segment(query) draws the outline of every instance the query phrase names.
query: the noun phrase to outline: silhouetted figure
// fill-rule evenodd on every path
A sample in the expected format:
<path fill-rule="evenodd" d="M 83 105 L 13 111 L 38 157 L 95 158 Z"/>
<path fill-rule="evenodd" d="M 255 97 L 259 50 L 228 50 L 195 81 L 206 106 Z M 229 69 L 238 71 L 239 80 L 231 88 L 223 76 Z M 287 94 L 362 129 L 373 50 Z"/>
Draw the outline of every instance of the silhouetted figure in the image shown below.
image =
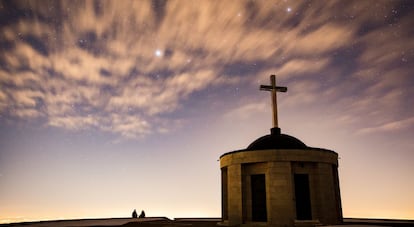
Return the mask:
<path fill-rule="evenodd" d="M 132 213 L 132 218 L 137 218 L 138 216 L 136 210 L 134 209 Z"/>
<path fill-rule="evenodd" d="M 139 218 L 145 218 L 145 213 L 142 209 L 140 216 L 139 214 Z"/>

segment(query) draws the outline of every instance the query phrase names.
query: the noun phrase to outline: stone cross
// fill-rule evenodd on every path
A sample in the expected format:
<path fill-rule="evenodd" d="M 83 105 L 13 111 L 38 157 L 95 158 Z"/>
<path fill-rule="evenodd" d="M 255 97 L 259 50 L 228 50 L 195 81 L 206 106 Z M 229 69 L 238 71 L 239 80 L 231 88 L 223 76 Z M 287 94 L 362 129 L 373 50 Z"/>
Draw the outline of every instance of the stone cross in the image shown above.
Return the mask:
<path fill-rule="evenodd" d="M 271 91 L 272 102 L 273 112 L 273 126 L 274 128 L 278 128 L 278 123 L 277 104 L 277 98 L 276 93 L 279 92 L 287 92 L 287 87 L 282 87 L 276 86 L 276 80 L 275 75 L 271 75 L 270 77 L 271 85 L 262 85 L 260 86 L 260 90 L 269 91 Z"/>

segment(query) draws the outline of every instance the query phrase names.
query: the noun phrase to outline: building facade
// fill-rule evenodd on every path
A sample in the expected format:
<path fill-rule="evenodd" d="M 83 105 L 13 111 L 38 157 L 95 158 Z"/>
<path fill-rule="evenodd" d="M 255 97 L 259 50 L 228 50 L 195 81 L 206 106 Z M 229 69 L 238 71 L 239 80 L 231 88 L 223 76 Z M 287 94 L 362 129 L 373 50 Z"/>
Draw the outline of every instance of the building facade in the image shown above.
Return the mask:
<path fill-rule="evenodd" d="M 220 158 L 220 163 L 222 183 L 222 220 L 221 225 L 230 226 L 304 226 L 338 224 L 342 223 L 342 213 L 338 173 L 338 154 L 331 150 L 309 147 L 296 138 L 281 133 L 279 128 L 273 128 L 270 135 L 263 136 L 252 143 L 245 149 L 223 154 Z"/>

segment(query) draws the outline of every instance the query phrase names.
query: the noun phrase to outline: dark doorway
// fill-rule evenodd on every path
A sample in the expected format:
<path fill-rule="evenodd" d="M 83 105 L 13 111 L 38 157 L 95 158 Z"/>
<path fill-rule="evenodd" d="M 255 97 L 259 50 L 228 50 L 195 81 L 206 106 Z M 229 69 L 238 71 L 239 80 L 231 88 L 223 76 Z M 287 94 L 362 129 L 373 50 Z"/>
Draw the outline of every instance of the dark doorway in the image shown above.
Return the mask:
<path fill-rule="evenodd" d="M 223 167 L 225 168 L 222 168 L 222 217 L 223 221 L 226 220 L 228 220 L 228 183 L 228 174 L 227 167 Z"/>
<path fill-rule="evenodd" d="M 266 222 L 267 220 L 266 198 L 266 191 L 265 174 L 258 174 L 256 175 L 251 175 L 251 181 L 252 203 L 252 221 L 262 222 Z"/>
<path fill-rule="evenodd" d="M 309 182 L 309 178 L 308 174 L 295 174 L 294 177 L 295 186 L 296 208 L 297 219 L 300 220 L 312 220 L 311 208 L 310 193 Z"/>

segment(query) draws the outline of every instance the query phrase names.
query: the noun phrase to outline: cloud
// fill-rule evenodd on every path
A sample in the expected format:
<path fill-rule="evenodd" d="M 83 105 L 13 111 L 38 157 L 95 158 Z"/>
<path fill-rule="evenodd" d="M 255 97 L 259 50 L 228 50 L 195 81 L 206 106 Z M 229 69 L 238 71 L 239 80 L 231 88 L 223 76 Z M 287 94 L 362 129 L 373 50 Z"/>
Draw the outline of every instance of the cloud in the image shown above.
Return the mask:
<path fill-rule="evenodd" d="M 369 43 L 369 47 L 382 47 L 380 48 L 367 48 L 360 57 L 359 60 L 361 64 L 370 67 L 378 66 L 385 67 L 390 67 L 390 64 L 402 62 L 407 61 L 410 55 L 407 51 L 407 47 L 411 47 L 414 46 L 414 41 L 410 38 L 410 34 L 412 34 L 412 29 L 406 29 L 411 27 L 414 24 L 408 20 L 402 20 L 399 25 L 395 25 L 391 24 L 389 26 L 370 31 L 366 35 L 361 38 L 364 43 Z"/>
<path fill-rule="evenodd" d="M 281 103 L 282 106 L 286 106 L 296 108 L 303 106 L 315 106 L 315 102 L 316 103 L 321 100 L 320 93 L 321 87 L 320 83 L 316 82 L 312 80 L 302 80 L 294 83 L 290 86 L 287 94 L 282 98 L 284 98 Z"/>
<path fill-rule="evenodd" d="M 143 75 L 137 77 L 122 87 L 119 95 L 115 95 L 109 98 L 108 110 L 121 110 L 136 109 L 144 111 L 148 115 L 152 115 L 162 113 L 166 113 L 174 111 L 182 100 L 192 93 L 196 91 L 202 90 L 215 83 L 216 74 L 212 71 L 197 71 L 193 73 L 195 74 L 187 73 L 175 75 L 163 80 L 152 79 Z"/>
<path fill-rule="evenodd" d="M 14 98 L 16 103 L 20 106 L 33 108 L 34 107 L 38 104 L 37 103 L 36 99 L 40 99 L 44 96 L 43 95 L 42 93 L 38 91 L 25 90 L 21 90 L 13 93 L 14 94 L 13 98 Z"/>
<path fill-rule="evenodd" d="M 111 121 L 112 121 L 111 125 L 114 125 L 109 129 L 112 133 L 113 132 L 119 133 L 126 138 L 133 138 L 145 136 L 152 133 L 152 129 L 150 124 L 146 121 L 134 115 L 132 116 L 128 116 L 116 114 L 111 115 Z"/>
<path fill-rule="evenodd" d="M 7 95 L 5 94 L 6 93 L 0 90 L 0 111 L 4 111 L 3 110 L 6 106 L 7 99 Z"/>
<path fill-rule="evenodd" d="M 339 117 L 370 112 L 369 116 L 375 116 L 375 122 L 379 124 L 382 115 L 374 105 L 401 110 L 409 103 L 404 98 L 410 93 L 409 87 L 405 82 L 412 71 L 412 65 L 395 69 L 394 65 L 410 61 L 412 56 L 405 50 L 414 45 L 410 35 L 413 30 L 406 30 L 412 25 L 405 15 L 401 15 L 398 22 L 400 26 L 380 26 L 394 13 L 386 11 L 395 3 L 385 2 L 374 6 L 368 1 L 317 3 L 301 2 L 243 1 L 235 3 L 230 1 L 205 1 L 197 2 L 171 1 L 158 5 L 148 1 L 92 1 L 70 2 L 20 1 L 2 5 L 6 20 L 1 24 L 0 45 L 3 50 L 0 54 L 0 110 L 2 115 L 34 120 L 43 119 L 46 125 L 74 130 L 96 128 L 129 138 L 138 137 L 167 130 L 169 121 L 173 128 L 175 119 L 167 117 L 179 111 L 193 95 L 211 88 L 219 88 L 229 85 L 247 86 L 248 82 L 256 84 L 267 81 L 270 74 L 277 74 L 283 80 L 291 83 L 288 94 L 282 104 L 294 107 L 319 104 L 338 105 Z M 376 7 L 381 16 L 366 11 L 367 7 Z M 162 56 L 155 55 L 156 50 L 162 51 Z"/>
<path fill-rule="evenodd" d="M 286 52 L 290 54 L 311 55 L 316 55 L 325 54 L 339 48 L 349 45 L 349 41 L 353 38 L 353 28 L 328 23 L 323 25 L 309 33 L 304 35 L 300 34 L 291 34 L 294 36 L 287 40 L 295 40 L 295 42 L 290 42 L 286 43 Z"/>
<path fill-rule="evenodd" d="M 237 122 L 241 122 L 245 121 L 261 112 L 265 112 L 269 108 L 267 103 L 261 102 L 260 103 L 256 102 L 251 102 L 247 104 L 231 110 L 226 113 L 223 117 L 223 118 L 228 120 L 231 119 L 231 121 Z"/>
<path fill-rule="evenodd" d="M 32 10 L 35 18 L 20 18 L 18 23 L 6 26 L 2 35 L 15 44 L 13 48 L 2 56 L 4 66 L 0 78 L 5 89 L 1 96 L 2 111 L 9 115 L 27 119 L 46 118 L 46 125 L 74 130 L 94 128 L 115 133 L 127 138 L 136 138 L 156 132 L 166 132 L 168 127 L 164 122 L 169 121 L 175 126 L 174 120 L 160 118 L 159 115 L 172 112 L 178 109 L 181 102 L 193 93 L 205 89 L 210 86 L 216 86 L 228 83 L 234 83 L 234 79 L 218 78 L 218 72 L 196 63 L 197 59 L 189 55 L 190 50 L 174 43 L 164 42 L 160 35 L 160 40 L 156 46 L 148 35 L 154 32 L 154 12 L 150 10 L 150 2 L 134 3 L 130 5 L 106 3 L 99 6 L 105 16 L 98 15 L 92 1 L 86 1 L 84 7 L 79 5 L 67 5 L 63 2 L 62 7 L 68 17 L 62 18 L 58 15 L 52 16 L 53 21 L 43 22 L 40 17 L 49 17 L 50 12 L 39 2 L 24 3 L 19 10 Z M 161 59 L 154 56 L 154 48 L 163 48 L 166 53 L 171 49 L 175 50 Z M 20 37 L 34 37 L 35 42 L 28 42 Z M 137 36 L 136 31 L 144 32 Z M 120 12 L 128 14 L 121 17 Z M 146 24 L 149 29 L 141 28 Z M 51 8 L 60 6 L 52 4 Z M 138 27 L 130 26 L 135 23 Z M 157 128 L 154 124 L 162 126 Z M 189 68 L 189 62 L 193 63 Z"/>
<path fill-rule="evenodd" d="M 56 117 L 50 118 L 49 122 L 47 123 L 51 126 L 60 127 L 73 130 L 78 130 L 87 128 L 93 126 L 97 126 L 98 124 L 98 119 L 94 117 L 89 115 L 90 116 L 75 116 L 67 117 L 69 116 L 60 117 Z"/>
<path fill-rule="evenodd" d="M 289 61 L 288 61 L 284 64 L 276 71 L 276 75 L 282 75 L 280 76 L 285 77 L 287 76 L 292 77 L 297 74 L 306 76 L 315 72 L 320 72 L 323 68 L 327 66 L 329 62 L 329 61 L 328 57 L 324 59 L 293 59 Z"/>
<path fill-rule="evenodd" d="M 378 125 L 374 127 L 361 128 L 358 132 L 356 133 L 360 135 L 365 134 L 379 133 L 384 132 L 389 133 L 393 133 L 409 128 L 414 127 L 414 117 L 411 117 L 411 118 L 400 120 L 385 123 L 381 125 Z"/>

